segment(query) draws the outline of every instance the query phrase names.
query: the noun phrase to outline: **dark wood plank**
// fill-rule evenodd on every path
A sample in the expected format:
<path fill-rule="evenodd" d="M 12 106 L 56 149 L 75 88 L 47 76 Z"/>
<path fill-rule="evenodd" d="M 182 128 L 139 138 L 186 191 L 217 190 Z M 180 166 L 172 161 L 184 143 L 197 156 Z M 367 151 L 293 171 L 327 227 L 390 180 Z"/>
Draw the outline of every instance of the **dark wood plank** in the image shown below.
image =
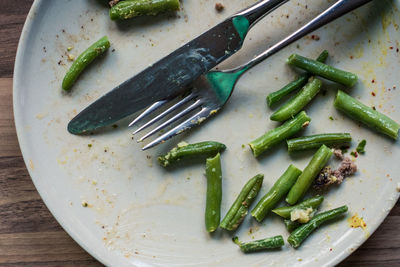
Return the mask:
<path fill-rule="evenodd" d="M 12 77 L 14 65 L 14 61 L 18 42 L 19 38 L 25 19 L 33 0 L 15 0 L 11 1 L 1 0 L 0 3 L 0 77 Z"/>
<path fill-rule="evenodd" d="M 20 151 L 16 134 L 13 116 L 12 97 L 12 78 L 0 78 L 0 157 L 9 156 L 22 156 Z"/>
<path fill-rule="evenodd" d="M 44 204 L 36 190 L 31 180 L 21 156 L 16 157 L 0 157 L 0 265 L 7 264 L 15 266 L 102 266 L 69 237 L 56 221 Z"/>

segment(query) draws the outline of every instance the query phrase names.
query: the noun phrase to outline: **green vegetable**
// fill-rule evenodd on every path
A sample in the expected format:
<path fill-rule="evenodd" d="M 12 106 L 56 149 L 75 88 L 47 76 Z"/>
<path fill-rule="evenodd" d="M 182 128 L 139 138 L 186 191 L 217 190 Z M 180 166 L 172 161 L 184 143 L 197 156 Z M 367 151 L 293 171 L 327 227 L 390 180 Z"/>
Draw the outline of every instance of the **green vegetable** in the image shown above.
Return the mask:
<path fill-rule="evenodd" d="M 290 219 L 291 217 L 291 213 L 293 210 L 300 209 L 304 209 L 311 208 L 314 210 L 318 208 L 320 206 L 324 199 L 324 197 L 319 195 L 314 197 L 313 197 L 306 200 L 294 206 L 288 206 L 282 207 L 272 210 L 274 213 L 286 219 Z"/>
<path fill-rule="evenodd" d="M 292 136 L 297 133 L 302 129 L 308 126 L 311 119 L 306 113 L 307 112 L 302 111 L 292 119 L 286 122 L 282 125 L 276 128 L 269 131 L 265 134 L 250 143 L 249 145 L 255 157 L 257 157 L 264 152 L 273 146 Z"/>
<path fill-rule="evenodd" d="M 259 251 L 264 250 L 282 248 L 280 247 L 284 246 L 284 242 L 283 238 L 280 234 L 279 236 L 275 236 L 273 237 L 260 240 L 258 240 L 246 243 L 239 242 L 238 238 L 236 237 L 232 238 L 233 242 L 237 244 L 240 248 L 242 252 L 247 253 Z"/>
<path fill-rule="evenodd" d="M 335 108 L 343 112 L 351 118 L 360 122 L 370 127 L 375 129 L 380 132 L 387 135 L 396 140 L 397 140 L 400 127 L 400 125 L 396 122 L 385 115 L 365 105 L 359 101 L 340 90 L 339 90 L 336 96 L 334 103 Z"/>
<path fill-rule="evenodd" d="M 264 175 L 258 174 L 247 182 L 241 191 L 239 195 L 220 224 L 221 228 L 231 231 L 236 230 L 242 222 L 247 214 L 250 206 L 256 197 L 261 188 L 263 181 Z"/>
<path fill-rule="evenodd" d="M 220 221 L 220 211 L 222 196 L 222 176 L 220 158 L 219 152 L 214 158 L 210 158 L 206 160 L 206 168 L 207 188 L 206 205 L 205 216 L 205 220 L 206 230 L 209 232 L 214 232 L 219 225 Z"/>
<path fill-rule="evenodd" d="M 363 154 L 365 153 L 365 147 L 367 143 L 367 141 L 366 140 L 362 140 L 358 145 L 356 149 L 357 152 Z"/>
<path fill-rule="evenodd" d="M 160 13 L 171 11 L 178 11 L 180 8 L 180 4 L 179 0 L 126 0 L 118 3 L 111 8 L 109 13 L 111 20 L 122 20 L 144 15 L 156 15 Z"/>
<path fill-rule="evenodd" d="M 107 36 L 104 36 L 88 48 L 81 54 L 75 60 L 66 74 L 63 80 L 62 85 L 62 89 L 66 91 L 70 90 L 78 77 L 87 66 L 97 57 L 105 52 L 110 47 L 110 43 Z"/>
<path fill-rule="evenodd" d="M 344 206 L 318 214 L 312 218 L 309 222 L 299 227 L 292 232 L 288 238 L 288 241 L 292 247 L 297 248 L 298 248 L 305 239 L 316 229 L 321 225 L 326 222 L 333 219 L 337 218 L 341 215 L 347 212 L 348 208 L 347 206 Z"/>
<path fill-rule="evenodd" d="M 302 225 L 301 223 L 300 225 L 300 223 L 296 221 L 292 221 L 289 219 L 285 219 L 284 222 L 286 228 L 289 233 L 293 232 L 296 229 Z"/>
<path fill-rule="evenodd" d="M 265 196 L 258 202 L 256 206 L 251 212 L 252 216 L 259 222 L 260 222 L 265 218 L 269 211 L 275 207 L 282 199 L 287 193 L 296 181 L 299 176 L 303 173 L 297 168 L 291 164 L 281 177 L 277 180 L 273 186 Z"/>
<path fill-rule="evenodd" d="M 287 62 L 291 65 L 298 67 L 311 73 L 315 75 L 320 76 L 327 79 L 344 85 L 349 87 L 353 87 L 356 83 L 358 79 L 357 75 L 333 67 L 317 61 L 307 58 L 301 56 L 296 54 L 292 54 L 288 59 Z"/>
<path fill-rule="evenodd" d="M 313 149 L 318 149 L 321 145 L 325 145 L 330 147 L 343 146 L 347 145 L 351 142 L 352 138 L 349 133 L 330 133 L 328 134 L 321 134 L 309 136 L 300 137 L 288 140 L 287 139 L 288 151 L 290 152 L 306 150 Z"/>
<path fill-rule="evenodd" d="M 290 205 L 294 205 L 297 201 L 301 199 L 307 191 L 316 177 L 327 163 L 331 157 L 333 153 L 326 145 L 322 145 L 313 157 L 290 191 L 286 198 L 286 202 L 290 204 Z"/>
<path fill-rule="evenodd" d="M 282 106 L 270 116 L 270 119 L 274 121 L 280 121 L 282 122 L 292 118 L 306 106 L 319 92 L 322 85 L 321 80 L 311 77 L 308 83 L 292 98 L 288 102 Z"/>
<path fill-rule="evenodd" d="M 192 144 L 181 143 L 166 154 L 167 155 L 159 156 L 158 159 L 159 163 L 164 167 L 168 167 L 168 166 L 177 162 L 183 159 L 204 156 L 208 157 L 213 156 L 222 151 L 226 149 L 226 147 L 224 144 L 212 141 L 207 141 L 203 142 Z"/>
<path fill-rule="evenodd" d="M 292 92 L 297 90 L 303 87 L 308 81 L 312 74 L 308 73 L 304 73 L 295 80 L 279 90 L 269 94 L 267 97 L 267 103 L 270 107 Z M 329 54 L 328 51 L 324 50 L 319 56 L 316 60 L 320 62 L 325 62 Z"/>

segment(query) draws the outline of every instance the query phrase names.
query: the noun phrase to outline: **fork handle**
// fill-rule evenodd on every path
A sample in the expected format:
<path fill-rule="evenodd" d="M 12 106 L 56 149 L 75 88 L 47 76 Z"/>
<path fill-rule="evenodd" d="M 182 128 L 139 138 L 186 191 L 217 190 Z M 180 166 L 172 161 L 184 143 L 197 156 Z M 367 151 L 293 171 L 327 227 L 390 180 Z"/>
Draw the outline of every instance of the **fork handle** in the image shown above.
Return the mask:
<path fill-rule="evenodd" d="M 285 3 L 290 0 L 262 0 L 247 8 L 234 15 L 233 17 L 242 16 L 246 18 L 248 20 L 250 29 L 253 26 L 260 20 L 265 16 Z"/>
<path fill-rule="evenodd" d="M 359 7 L 373 0 L 340 0 L 301 28 L 293 33 L 270 48 L 261 54 L 250 61 L 234 69 L 226 71 L 229 72 L 236 72 L 240 70 L 247 70 L 253 67 L 272 55 L 289 45 L 301 38 L 326 24 Z"/>

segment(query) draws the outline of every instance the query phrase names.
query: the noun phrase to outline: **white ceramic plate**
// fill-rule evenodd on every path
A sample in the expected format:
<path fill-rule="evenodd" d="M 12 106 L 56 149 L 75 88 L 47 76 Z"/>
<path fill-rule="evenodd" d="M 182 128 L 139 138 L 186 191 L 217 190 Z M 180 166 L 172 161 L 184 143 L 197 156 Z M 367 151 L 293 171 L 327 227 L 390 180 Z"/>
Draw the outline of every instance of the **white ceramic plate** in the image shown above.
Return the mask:
<path fill-rule="evenodd" d="M 172 147 L 181 140 L 189 142 L 215 140 L 224 142 L 228 148 L 223 155 L 223 193 L 222 214 L 226 212 L 245 182 L 256 173 L 266 173 L 262 195 L 292 162 L 300 168 L 305 167 L 312 153 L 289 156 L 283 144 L 257 160 L 242 146 L 276 125 L 268 120 L 270 112 L 265 103 L 267 93 L 284 85 L 295 76 L 295 72 L 284 61 L 293 51 L 315 58 L 324 48 L 330 51 L 329 63 L 358 74 L 361 80 L 349 93 L 400 121 L 400 110 L 395 105 L 400 102 L 398 75 L 400 71 L 398 47 L 399 1 L 376 1 L 317 31 L 318 41 L 308 37 L 291 46 L 248 72 L 240 81 L 228 105 L 217 117 L 191 133 L 173 140 L 150 151 L 142 152 L 126 127 L 127 120 L 101 134 L 88 136 L 73 136 L 65 130 L 70 119 L 90 103 L 118 84 L 231 14 L 255 2 L 254 0 L 220 0 L 227 8 L 219 15 L 214 8 L 215 1 L 203 0 L 195 1 L 183 0 L 183 10 L 176 15 L 164 15 L 118 23 L 109 20 L 106 8 L 97 1 L 36 0 L 28 17 L 19 44 L 14 77 L 14 111 L 20 145 L 31 176 L 44 201 L 61 225 L 79 244 L 100 261 L 109 266 L 181 265 L 185 266 L 302 265 L 313 266 L 332 265 L 341 261 L 365 241 L 384 219 L 398 198 L 396 187 L 400 181 L 399 144 L 356 123 L 334 110 L 332 103 L 338 84 L 325 83 L 326 95 L 319 95 L 307 109 L 313 121 L 304 134 L 347 131 L 352 133 L 354 139 L 353 146 L 362 139 L 368 140 L 367 154 L 357 159 L 360 171 L 341 185 L 330 190 L 321 208 L 325 210 L 346 204 L 350 207 L 349 217 L 356 213 L 368 223 L 366 230 L 350 228 L 347 219 L 331 224 L 315 232 L 299 249 L 295 250 L 286 245 L 283 250 L 249 255 L 242 254 L 227 233 L 219 232 L 210 236 L 204 229 L 205 182 L 203 164 L 193 164 L 168 171 L 157 165 L 156 156 Z M 223 64 L 232 67 L 253 57 L 330 5 L 330 1 L 292 1 L 262 21 L 251 32 L 242 51 Z M 66 60 L 67 48 L 74 47 L 69 53 L 76 55 L 103 35 L 108 35 L 112 43 L 112 51 L 97 61 L 82 75 L 70 94 L 62 94 L 60 86 L 63 76 L 71 63 Z M 236 234 L 244 241 L 282 234 L 286 239 L 288 235 L 279 217 L 270 216 L 260 225 L 248 216 Z M 87 202 L 90 207 L 84 208 L 81 202 Z"/>

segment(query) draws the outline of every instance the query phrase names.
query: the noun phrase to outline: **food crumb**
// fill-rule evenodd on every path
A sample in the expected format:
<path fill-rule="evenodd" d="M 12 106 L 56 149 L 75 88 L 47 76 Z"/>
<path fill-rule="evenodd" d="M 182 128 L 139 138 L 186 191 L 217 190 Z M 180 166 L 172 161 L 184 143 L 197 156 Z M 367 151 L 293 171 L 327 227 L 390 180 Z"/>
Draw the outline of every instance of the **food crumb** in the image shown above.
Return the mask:
<path fill-rule="evenodd" d="M 68 54 L 68 60 L 70 61 L 74 61 L 75 57 L 74 55 L 70 54 Z"/>
<path fill-rule="evenodd" d="M 302 128 L 307 128 L 305 127 L 309 126 L 310 122 L 308 121 L 306 121 L 302 126 Z"/>
<path fill-rule="evenodd" d="M 312 35 L 311 38 L 312 39 L 316 41 L 319 41 L 320 39 L 321 38 L 317 35 Z"/>
<path fill-rule="evenodd" d="M 398 183 L 396 188 L 397 192 L 400 192 L 400 183 Z"/>
<path fill-rule="evenodd" d="M 349 157 L 345 157 L 342 155 L 340 150 L 334 150 L 334 155 L 338 158 L 342 160 L 337 170 L 332 170 L 329 166 L 324 168 L 315 180 L 314 183 L 314 187 L 317 189 L 324 189 L 333 184 L 341 184 L 345 178 L 350 176 L 357 172 L 357 166 Z"/>
<path fill-rule="evenodd" d="M 366 229 L 367 225 L 361 216 L 361 219 L 356 212 L 352 217 L 348 219 L 348 220 L 350 227 L 355 228 L 362 228 L 364 230 Z"/>
<path fill-rule="evenodd" d="M 67 51 L 71 51 L 73 48 L 74 47 L 71 46 L 67 47 Z"/>
<path fill-rule="evenodd" d="M 115 5 L 120 1 L 118 0 L 113 0 L 109 1 L 110 8 L 111 7 Z"/>
<path fill-rule="evenodd" d="M 222 12 L 224 9 L 225 8 L 223 4 L 221 3 L 217 3 L 215 4 L 215 8 L 218 12 Z"/>
<path fill-rule="evenodd" d="M 84 207 L 88 207 L 89 206 L 87 202 L 86 201 L 82 201 L 82 206 Z"/>
<path fill-rule="evenodd" d="M 88 147 L 91 148 L 92 146 L 92 144 L 88 144 Z"/>
<path fill-rule="evenodd" d="M 29 160 L 29 166 L 31 170 L 34 170 L 35 167 L 34 164 L 32 160 Z"/>

